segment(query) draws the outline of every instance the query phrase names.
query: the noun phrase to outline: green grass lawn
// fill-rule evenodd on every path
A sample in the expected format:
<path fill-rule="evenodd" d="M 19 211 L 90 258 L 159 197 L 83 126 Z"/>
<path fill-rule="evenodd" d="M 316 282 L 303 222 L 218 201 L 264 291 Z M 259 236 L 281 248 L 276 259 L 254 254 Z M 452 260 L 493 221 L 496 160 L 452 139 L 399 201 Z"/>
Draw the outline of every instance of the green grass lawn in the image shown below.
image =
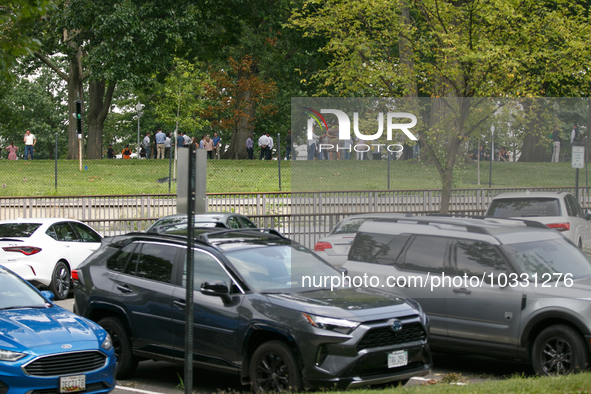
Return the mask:
<path fill-rule="evenodd" d="M 58 160 L 57 190 L 55 186 L 55 165 L 53 160 L 13 161 L 1 160 L 0 185 L 0 196 L 98 195 L 117 194 L 160 194 L 169 192 L 168 185 L 169 163 L 165 160 L 87 160 L 83 162 L 83 171 L 79 170 L 79 161 Z M 281 161 L 281 191 L 289 191 L 388 190 L 388 161 L 360 161 Z M 212 193 L 247 192 L 264 192 L 279 191 L 279 174 L 277 161 L 248 161 L 221 160 L 207 162 L 207 192 Z M 495 163 L 492 170 L 492 187 L 555 187 L 575 186 L 575 170 L 570 167 L 570 163 Z M 421 189 L 440 189 L 441 183 L 436 168 L 422 161 L 390 161 L 390 180 L 389 189 L 398 190 Z M 489 163 L 481 163 L 479 185 L 476 165 L 457 166 L 454 172 L 453 188 L 487 188 L 489 179 Z M 579 186 L 585 186 L 586 178 L 584 168 L 580 173 Z M 172 181 L 171 192 L 176 194 L 176 184 Z"/>

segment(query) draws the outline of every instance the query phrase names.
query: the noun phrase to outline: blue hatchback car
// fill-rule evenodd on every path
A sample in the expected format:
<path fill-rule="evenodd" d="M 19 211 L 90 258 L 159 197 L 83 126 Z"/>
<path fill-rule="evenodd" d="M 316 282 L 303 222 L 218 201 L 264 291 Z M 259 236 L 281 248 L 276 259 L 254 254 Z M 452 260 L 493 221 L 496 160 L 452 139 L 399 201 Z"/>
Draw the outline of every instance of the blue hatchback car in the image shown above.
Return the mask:
<path fill-rule="evenodd" d="M 47 291 L 41 292 L 9 270 L 0 265 L 0 394 L 20 394 L 29 393 L 44 394 L 73 393 L 81 391 L 85 393 L 107 393 L 115 387 L 116 358 L 110 336 L 98 325 L 52 303 L 53 294 Z"/>

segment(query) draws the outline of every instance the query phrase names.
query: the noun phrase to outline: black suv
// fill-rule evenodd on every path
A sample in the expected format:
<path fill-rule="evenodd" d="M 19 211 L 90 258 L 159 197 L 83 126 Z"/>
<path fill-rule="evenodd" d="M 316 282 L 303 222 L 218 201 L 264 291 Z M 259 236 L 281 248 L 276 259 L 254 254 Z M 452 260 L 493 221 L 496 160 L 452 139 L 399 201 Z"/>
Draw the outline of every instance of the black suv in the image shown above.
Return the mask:
<path fill-rule="evenodd" d="M 255 392 L 296 390 L 313 387 L 345 388 L 407 380 L 411 377 L 429 374 L 432 364 L 428 343 L 428 320 L 417 302 L 375 290 L 355 288 L 319 286 L 320 281 L 343 275 L 307 249 L 272 231 L 227 229 L 198 235 L 194 249 L 194 359 L 197 366 L 240 374 L 244 384 L 250 383 Z M 99 323 L 111 334 L 118 358 L 117 377 L 122 378 L 132 375 L 140 358 L 184 362 L 186 255 L 186 237 L 159 234 L 133 233 L 106 239 L 100 248 L 74 272 L 76 312 Z"/>

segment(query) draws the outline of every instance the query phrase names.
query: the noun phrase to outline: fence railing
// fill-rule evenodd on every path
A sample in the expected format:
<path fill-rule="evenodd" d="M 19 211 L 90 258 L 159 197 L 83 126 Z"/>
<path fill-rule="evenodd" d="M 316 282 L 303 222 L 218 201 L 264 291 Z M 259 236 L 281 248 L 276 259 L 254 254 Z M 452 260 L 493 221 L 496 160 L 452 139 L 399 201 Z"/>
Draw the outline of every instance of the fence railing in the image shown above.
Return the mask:
<path fill-rule="evenodd" d="M 375 191 L 301 192 L 246 193 L 208 194 L 206 204 L 208 212 L 234 212 L 249 216 L 258 226 L 276 228 L 298 242 L 311 247 L 318 238 L 329 233 L 336 224 L 345 217 L 352 214 L 376 212 L 411 212 L 417 214 L 439 213 L 441 205 L 441 190 L 380 190 Z M 157 218 L 176 213 L 176 194 L 154 194 L 147 195 L 71 196 L 49 197 L 0 197 L 0 220 L 23 218 L 58 217 L 76 219 L 86 222 L 105 236 L 122 234 L 132 231 L 145 231 Z M 482 215 L 495 195 L 504 192 L 529 190 L 534 191 L 547 191 L 566 190 L 574 193 L 574 187 L 534 188 L 452 189 L 450 213 L 459 216 Z M 584 208 L 591 207 L 590 187 L 579 187 L 579 201 Z"/>

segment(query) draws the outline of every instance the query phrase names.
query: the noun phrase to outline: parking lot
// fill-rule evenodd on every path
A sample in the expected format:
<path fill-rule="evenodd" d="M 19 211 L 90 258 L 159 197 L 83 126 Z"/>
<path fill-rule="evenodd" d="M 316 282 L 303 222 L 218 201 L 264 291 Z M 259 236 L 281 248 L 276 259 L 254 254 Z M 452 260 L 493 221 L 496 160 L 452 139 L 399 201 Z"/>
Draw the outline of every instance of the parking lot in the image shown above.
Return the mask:
<path fill-rule="evenodd" d="M 530 364 L 484 357 L 433 353 L 434 369 L 430 375 L 412 378 L 406 386 L 411 386 L 433 384 L 442 381 L 459 384 L 473 384 L 492 379 L 500 379 L 515 375 L 533 376 L 534 372 Z M 165 362 L 148 362 L 139 363 L 138 368 L 132 378 L 123 380 L 119 379 L 114 394 L 128 394 L 132 393 L 149 394 L 175 394 L 185 389 L 182 385 L 183 367 Z M 250 392 L 249 386 L 241 386 L 239 377 L 202 369 L 194 369 L 194 392 L 200 393 L 239 392 Z M 55 303 L 71 311 L 74 303 L 73 298 L 69 298 Z M 454 382 L 458 376 L 459 382 Z"/>

